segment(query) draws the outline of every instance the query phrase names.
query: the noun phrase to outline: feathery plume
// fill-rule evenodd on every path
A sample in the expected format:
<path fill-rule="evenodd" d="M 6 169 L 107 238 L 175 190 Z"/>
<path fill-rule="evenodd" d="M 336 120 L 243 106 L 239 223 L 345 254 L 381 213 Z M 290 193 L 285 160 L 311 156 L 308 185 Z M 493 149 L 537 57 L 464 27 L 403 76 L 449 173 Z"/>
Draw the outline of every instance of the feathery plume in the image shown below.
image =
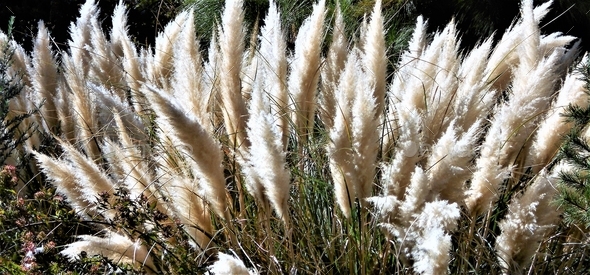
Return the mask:
<path fill-rule="evenodd" d="M 467 132 L 463 133 L 461 136 L 457 136 L 460 130 L 453 121 L 445 132 L 432 148 L 430 156 L 426 159 L 426 167 L 428 167 L 429 189 L 429 195 L 426 201 L 445 200 L 453 203 L 462 204 L 464 200 L 464 182 L 469 179 L 471 173 L 471 162 L 475 156 L 476 146 L 481 123 L 477 122 L 470 127 Z"/>
<path fill-rule="evenodd" d="M 111 180 L 98 166 L 95 162 L 89 159 L 77 150 L 70 144 L 64 141 L 59 140 L 60 145 L 64 151 L 67 158 L 71 163 L 81 192 L 85 200 L 94 204 L 97 202 L 97 195 L 102 192 L 106 192 L 112 195 L 114 193 L 115 187 Z"/>
<path fill-rule="evenodd" d="M 539 51 L 539 40 L 532 39 L 519 48 L 521 58 L 519 64 L 514 70 L 515 77 L 512 83 L 512 94 L 508 102 L 500 105 L 491 125 L 485 141 L 482 145 L 481 156 L 476 162 L 477 169 L 473 176 L 466 203 L 472 213 L 479 214 L 488 210 L 491 204 L 498 196 L 499 187 L 508 175 L 508 171 L 514 169 L 523 170 L 522 163 L 527 155 L 519 153 L 521 148 L 528 146 L 527 141 L 537 128 L 536 123 L 539 119 L 538 116 L 546 111 L 549 105 L 551 93 L 558 78 L 555 70 L 564 51 L 554 50 L 552 54 L 546 58 L 537 54 L 526 54 L 521 51 Z M 524 22 L 530 21 L 533 14 L 531 5 L 524 5 L 523 15 L 527 17 Z M 534 26 L 530 26 L 524 30 L 523 36 L 532 31 L 538 37 L 538 31 Z"/>
<path fill-rule="evenodd" d="M 218 255 L 218 260 L 216 261 L 210 266 L 208 268 L 210 273 L 217 275 L 253 275 L 258 273 L 252 270 L 248 270 L 242 261 L 234 256 L 220 252 Z"/>
<path fill-rule="evenodd" d="M 402 107 L 399 113 L 399 133 L 396 150 L 393 159 L 383 165 L 383 175 L 382 179 L 383 195 L 394 195 L 401 200 L 409 183 L 411 173 L 413 172 L 417 164 L 422 158 L 422 147 L 420 128 L 422 123 L 420 115 L 414 110 Z"/>
<path fill-rule="evenodd" d="M 349 53 L 349 56 L 335 92 L 335 101 L 336 107 L 333 127 L 329 128 L 330 142 L 327 149 L 330 163 L 329 164 L 334 186 L 336 200 L 346 217 L 350 217 L 350 207 L 357 194 L 356 185 L 358 178 L 356 174 L 353 148 L 353 132 L 352 125 L 353 116 L 351 108 L 349 106 L 353 105 L 358 79 L 362 77 L 362 73 L 360 61 L 357 48 Z"/>
<path fill-rule="evenodd" d="M 94 160 L 99 160 L 101 156 L 97 140 L 98 129 L 97 119 L 94 112 L 95 107 L 90 98 L 83 73 L 76 64 L 72 57 L 66 55 L 62 57 L 62 61 L 65 67 L 65 79 L 68 86 L 71 90 L 70 98 L 72 102 L 72 112 L 76 126 L 77 139 L 82 143 L 82 146 L 86 154 Z"/>
<path fill-rule="evenodd" d="M 203 200 L 198 194 L 203 193 L 199 190 L 201 184 L 196 181 L 179 175 L 165 177 L 166 180 L 162 186 L 170 200 L 170 204 L 174 212 L 183 224 L 187 225 L 186 230 L 201 250 L 205 251 L 211 243 L 211 239 L 207 235 L 213 232 L 210 215 Z"/>
<path fill-rule="evenodd" d="M 72 99 L 71 90 L 65 78 L 64 74 L 59 74 L 58 84 L 57 91 L 57 95 L 55 100 L 55 104 L 61 131 L 62 135 L 62 139 L 70 143 L 74 143 L 76 138 L 76 133 L 75 129 L 76 125 L 75 115 L 72 109 Z"/>
<path fill-rule="evenodd" d="M 325 14 L 325 0 L 321 0 L 313 6 L 313 12 L 304 22 L 300 28 L 295 43 L 295 55 L 292 57 L 290 74 L 288 80 L 288 84 L 294 110 L 292 119 L 294 122 L 298 135 L 302 138 L 300 142 L 305 143 L 313 125 L 313 121 L 315 109 L 315 96 L 319 79 L 320 65 L 320 56 Z"/>
<path fill-rule="evenodd" d="M 111 44 L 107 39 L 99 23 L 97 18 L 91 18 L 91 42 L 88 47 L 92 54 L 89 70 L 89 77 L 104 86 L 109 88 L 116 95 L 123 100 L 127 97 L 123 81 L 125 72 L 121 68 L 120 63 L 113 50 Z"/>
<path fill-rule="evenodd" d="M 135 266 L 140 266 L 147 267 L 149 271 L 154 272 L 157 270 L 149 253 L 149 249 L 141 244 L 140 240 L 136 240 L 134 241 L 128 237 L 111 231 L 104 231 L 104 237 L 99 237 L 88 235 L 81 235 L 77 237 L 81 240 L 67 245 L 66 249 L 63 250 L 59 253 L 67 257 L 72 261 L 78 257 L 83 250 L 90 256 L 101 255 L 106 257 L 116 263 L 122 263 L 131 264 Z"/>
<path fill-rule="evenodd" d="M 141 62 L 135 46 L 131 40 L 128 33 L 127 25 L 126 10 L 121 0 L 115 8 L 112 18 L 111 41 L 113 51 L 120 59 L 124 72 L 123 76 L 126 84 L 128 85 L 133 99 L 131 103 L 137 113 L 142 114 L 145 112 L 144 107 L 147 103 L 140 93 L 141 86 L 145 79 L 141 69 L 143 65 Z"/>
<path fill-rule="evenodd" d="M 456 99 L 454 102 L 454 108 L 458 125 L 463 130 L 469 129 L 477 120 L 484 119 L 491 112 L 493 104 L 495 103 L 498 95 L 498 91 L 492 90 L 489 84 L 486 80 L 481 78 L 484 73 L 492 45 L 492 40 L 488 39 L 474 48 L 464 59 L 460 66 L 458 74 L 459 79 L 464 79 L 458 83 Z"/>
<path fill-rule="evenodd" d="M 123 99 L 114 94 L 111 90 L 101 85 L 97 85 L 90 83 L 92 84 L 88 84 L 88 89 L 92 96 L 95 102 L 94 106 L 96 106 L 95 111 L 96 122 L 98 126 L 97 128 L 101 130 L 101 137 L 109 137 L 116 140 L 117 134 L 114 124 L 114 112 L 118 113 L 120 116 L 124 125 L 134 139 L 139 140 L 146 140 L 146 128 L 140 117 L 134 112 L 131 107 L 124 102 Z"/>
<path fill-rule="evenodd" d="M 63 194 L 68 202 L 78 215 L 85 219 L 89 219 L 89 213 L 92 208 L 91 204 L 85 198 L 80 186 L 74 173 L 74 167 L 65 161 L 52 158 L 36 151 L 32 151 L 39 165 L 43 172 L 53 183 L 56 188 L 56 193 Z"/>
<path fill-rule="evenodd" d="M 111 49 L 114 55 L 118 58 L 123 58 L 125 54 L 124 44 L 131 42 L 128 36 L 127 23 L 127 16 L 126 7 L 123 0 L 119 0 L 113 11 L 112 20 L 112 28 L 110 33 L 110 37 Z"/>
<path fill-rule="evenodd" d="M 500 222 L 499 226 L 502 232 L 497 238 L 495 246 L 500 263 L 503 269 L 504 274 L 517 274 L 522 273 L 522 269 L 530 264 L 531 260 L 537 249 L 539 244 L 556 224 L 559 214 L 552 202 L 557 191 L 554 186 L 556 184 L 559 177 L 556 172 L 550 173 L 543 169 L 537 176 L 521 197 L 513 199 L 508 209 L 508 213 L 504 220 Z M 561 166 L 557 166 L 557 172 Z"/>
<path fill-rule="evenodd" d="M 76 19 L 76 23 L 71 22 L 69 29 L 71 40 L 68 41 L 68 45 L 70 49 L 70 55 L 84 76 L 88 71 L 91 57 L 87 47 L 91 44 L 92 20 L 96 20 L 99 10 L 94 0 L 87 0 L 80 9 L 80 16 Z"/>
<path fill-rule="evenodd" d="M 274 1 L 270 0 L 268 13 L 264 21 L 265 24 L 260 33 L 260 48 L 258 52 L 260 66 L 258 78 L 262 77 L 261 83 L 264 83 L 264 87 L 270 97 L 271 109 L 274 116 L 279 118 L 277 122 L 282 136 L 282 143 L 285 149 L 287 144 L 289 120 L 287 113 L 288 99 L 287 86 L 287 73 L 286 44 L 280 20 L 281 16 Z"/>
<path fill-rule="evenodd" d="M 348 51 L 348 45 L 345 33 L 345 25 L 339 2 L 336 3 L 334 24 L 332 30 L 332 41 L 328 50 L 327 56 L 325 61 L 325 65 L 321 68 L 321 88 L 320 99 L 321 105 L 319 114 L 322 121 L 327 129 L 331 129 L 334 125 L 334 118 L 336 114 L 336 99 L 335 92 L 341 72 L 344 70 L 346 63 L 346 59 Z"/>
<path fill-rule="evenodd" d="M 420 236 L 419 228 L 413 226 L 416 219 L 420 214 L 425 205 L 428 194 L 428 178 L 424 170 L 418 166 L 412 174 L 408 188 L 405 192 L 403 201 L 393 196 L 383 196 L 384 199 L 377 200 L 373 199 L 370 200 L 379 202 L 379 205 L 387 206 L 390 211 L 384 211 L 385 209 L 377 210 L 386 221 L 380 225 L 400 243 L 398 249 L 403 260 L 411 256 L 411 251 L 415 246 L 416 242 Z"/>
<path fill-rule="evenodd" d="M 453 231 L 457 226 L 457 221 L 460 217 L 460 213 L 458 205 L 454 203 L 450 204 L 446 201 L 427 202 L 423 211 L 417 218 L 415 227 L 422 231 L 415 247 L 411 253 L 415 261 L 413 265 L 415 271 L 421 274 L 431 275 L 446 274 L 451 258 L 449 254 L 452 247 L 451 236 L 445 232 Z"/>
<path fill-rule="evenodd" d="M 282 134 L 279 127 L 275 122 L 277 118 L 271 114 L 270 100 L 263 89 L 263 83 L 256 82 L 253 91 L 250 108 L 250 118 L 247 125 L 247 133 L 252 143 L 249 149 L 247 164 L 245 168 L 245 175 L 250 177 L 249 181 L 260 181 L 254 188 L 250 187 L 252 193 L 260 200 L 260 191 L 264 192 L 265 196 L 271 204 L 279 217 L 288 225 L 289 221 L 288 201 L 290 189 L 290 177 L 289 172 L 286 167 L 286 155 L 282 141 Z"/>
<path fill-rule="evenodd" d="M 7 35 L 4 32 L 0 31 L 0 46 L 4 47 L 8 46 L 11 50 L 11 52 L 0 51 L 0 57 L 4 59 L 10 57 L 10 65 L 7 69 L 6 74 L 14 80 L 16 76 L 20 76 L 21 81 L 24 86 L 31 86 L 30 75 L 22 72 L 27 72 L 27 68 L 31 68 L 31 61 L 29 57 L 26 53 L 22 46 L 13 40 L 9 40 Z"/>
<path fill-rule="evenodd" d="M 156 43 L 153 55 L 146 64 L 147 70 L 147 74 L 150 79 L 151 83 L 164 90 L 169 90 L 170 84 L 170 77 L 173 71 L 173 48 L 184 26 L 188 16 L 188 12 L 183 12 L 176 16 L 174 20 L 167 24 L 163 32 L 156 37 Z"/>
<path fill-rule="evenodd" d="M 247 111 L 244 100 L 242 96 L 240 82 L 240 75 L 242 67 L 242 60 L 244 52 L 244 46 L 243 13 L 242 8 L 243 4 L 243 0 L 226 0 L 224 11 L 222 17 L 222 25 L 219 34 L 220 65 L 219 76 L 220 92 L 223 116 L 227 133 L 230 141 L 234 148 L 238 148 L 242 146 L 248 146 L 245 130 L 247 118 Z"/>
<path fill-rule="evenodd" d="M 413 216 L 421 210 L 427 201 L 429 183 L 427 175 L 424 170 L 420 167 L 416 167 L 410 178 L 410 182 L 406 191 L 404 195 L 404 200 L 400 203 L 399 210 L 399 216 L 402 222 L 402 224 L 406 225 L 405 228 L 408 228 L 413 221 Z"/>
<path fill-rule="evenodd" d="M 194 117 L 189 117 L 180 110 L 171 100 L 168 96 L 150 87 L 146 87 L 145 94 L 152 104 L 158 115 L 157 121 L 163 132 L 175 140 L 184 145 L 181 150 L 187 157 L 195 175 L 200 181 L 198 192 L 212 207 L 216 214 L 223 218 L 227 218 L 226 190 L 222 164 L 222 155 L 219 144 L 214 140 L 196 120 Z"/>
<path fill-rule="evenodd" d="M 393 129 L 401 129 L 401 121 L 398 121 L 398 115 L 407 116 L 402 114 L 398 114 L 399 112 L 416 111 L 414 107 L 410 107 L 406 110 L 403 104 L 400 104 L 407 95 L 403 92 L 414 91 L 408 88 L 408 84 L 413 76 L 416 65 L 422 54 L 426 43 L 426 23 L 420 15 L 417 20 L 413 35 L 410 41 L 408 50 L 402 54 L 399 62 L 400 66 L 391 83 L 388 93 L 389 108 L 384 121 L 383 129 L 384 133 L 382 143 L 382 154 L 387 158 L 394 152 L 395 136 L 402 135 Z M 403 108 L 398 110 L 398 107 Z"/>
<path fill-rule="evenodd" d="M 588 92 L 585 87 L 586 83 L 581 79 L 582 75 L 578 70 L 574 70 L 567 75 L 547 116 L 542 122 L 539 127 L 525 163 L 525 167 L 531 167 L 534 173 L 539 172 L 544 166 L 548 164 L 552 157 L 557 153 L 563 137 L 571 128 L 572 124 L 566 122 L 561 114 L 565 108 L 570 104 L 584 108 L 588 106 Z M 584 61 L 576 67 L 581 68 L 586 66 Z M 583 60 L 587 60 L 585 56 Z"/>
<path fill-rule="evenodd" d="M 58 118 L 55 103 L 57 84 L 57 64 L 51 49 L 49 34 L 43 22 L 39 20 L 38 27 L 38 33 L 33 47 L 32 60 L 32 67 L 28 69 L 28 73 L 31 77 L 32 86 L 36 94 L 37 99 L 41 101 L 37 105 L 43 104 L 40 110 L 44 119 L 42 125 L 46 128 L 46 132 L 52 132 L 58 125 Z"/>
<path fill-rule="evenodd" d="M 548 1 L 529 12 L 528 9 L 532 8 L 532 1 L 530 4 L 523 0 L 521 12 L 525 15 L 532 19 L 527 19 L 529 30 L 527 33 L 522 19 L 516 24 L 509 27 L 495 47 L 488 61 L 484 75 L 486 82 L 491 84 L 493 90 L 504 91 L 508 86 L 513 76 L 512 68 L 519 63 L 519 55 L 516 50 L 526 39 L 533 38 L 529 45 L 536 44 L 536 38 L 530 36 L 539 35 L 538 26 L 536 30 L 530 23 L 538 24 L 549 11 L 549 7 L 552 1 Z"/>
<path fill-rule="evenodd" d="M 154 190 L 153 185 L 155 180 L 152 172 L 149 168 L 148 164 L 137 145 L 132 140 L 126 126 L 122 119 L 120 114 L 115 110 L 113 110 L 114 121 L 116 122 L 117 129 L 120 145 L 110 142 L 105 142 L 106 146 L 111 148 L 105 154 L 110 163 L 111 167 L 118 167 L 121 171 L 119 180 L 123 182 L 129 191 L 132 199 L 139 199 L 143 193 L 149 199 L 154 200 L 151 196 Z"/>
<path fill-rule="evenodd" d="M 385 106 L 386 78 L 387 61 L 386 52 L 384 32 L 384 24 L 381 12 L 381 0 L 377 0 L 375 3 L 371 18 L 368 24 L 368 28 L 364 38 L 363 47 L 363 61 L 370 83 L 374 90 L 374 97 L 376 101 L 377 108 L 376 113 L 377 117 L 381 115 Z"/>
<path fill-rule="evenodd" d="M 354 163 L 357 177 L 355 191 L 357 197 L 363 202 L 365 198 L 371 196 L 372 192 L 374 179 L 376 175 L 376 164 L 379 145 L 379 105 L 378 100 L 375 96 L 374 84 L 368 75 L 359 70 L 352 106 L 352 119 L 350 124 L 352 131 L 352 147 L 354 154 Z"/>
<path fill-rule="evenodd" d="M 439 49 L 440 53 L 436 61 L 436 71 L 432 78 L 434 82 L 430 91 L 427 91 L 428 102 L 426 107 L 425 120 L 425 127 L 423 130 L 427 138 L 426 144 L 433 144 L 445 130 L 453 118 L 453 114 L 451 110 L 452 104 L 456 97 L 456 92 L 458 85 L 457 73 L 460 66 L 460 61 L 458 57 L 459 45 L 460 41 L 457 37 L 457 29 L 453 20 L 444 29 L 440 36 L 442 47 Z M 428 52 L 438 49 L 429 46 Z M 432 44 L 436 45 L 436 35 Z M 429 57 L 429 52 L 424 54 Z"/>
<path fill-rule="evenodd" d="M 209 90 L 205 90 L 203 83 L 203 75 L 202 58 L 199 49 L 199 45 L 195 35 L 194 18 L 193 11 L 188 11 L 186 23 L 179 36 L 179 41 L 174 47 L 174 67 L 172 83 L 173 96 L 177 98 L 182 105 L 184 111 L 192 114 L 207 131 L 212 134 L 214 130 L 207 107 L 211 95 Z"/>

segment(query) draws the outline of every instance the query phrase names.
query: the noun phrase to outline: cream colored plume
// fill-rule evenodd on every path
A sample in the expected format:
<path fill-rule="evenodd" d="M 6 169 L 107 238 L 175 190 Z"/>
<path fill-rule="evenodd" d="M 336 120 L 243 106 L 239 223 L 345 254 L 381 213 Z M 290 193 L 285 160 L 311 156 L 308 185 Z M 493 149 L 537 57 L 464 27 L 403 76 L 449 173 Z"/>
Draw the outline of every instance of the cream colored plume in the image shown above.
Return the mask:
<path fill-rule="evenodd" d="M 124 71 L 124 77 L 126 84 L 130 89 L 130 93 L 133 97 L 132 103 L 135 111 L 142 115 L 147 104 L 144 98 L 140 95 L 139 91 L 142 83 L 145 79 L 143 73 L 146 69 L 142 69 L 143 63 L 140 59 L 137 50 L 128 33 L 128 30 L 125 5 L 120 1 L 113 12 L 112 21 L 113 26 L 111 30 L 111 36 L 110 36 L 113 52 L 118 57 Z"/>
<path fill-rule="evenodd" d="M 334 24 L 332 30 L 332 41 L 328 50 L 324 65 L 321 69 L 321 87 L 319 113 L 321 119 L 327 129 L 331 129 L 334 125 L 334 119 L 336 115 L 336 100 L 335 91 L 339 81 L 341 72 L 345 69 L 346 59 L 348 52 L 348 42 L 345 33 L 345 26 L 343 16 L 338 1 L 335 10 L 335 15 Z"/>
<path fill-rule="evenodd" d="M 375 99 L 377 107 L 376 112 L 377 117 L 381 115 L 385 107 L 386 79 L 387 59 L 386 55 L 385 36 L 383 18 L 381 12 L 381 0 L 377 0 L 375 3 L 371 18 L 368 24 L 367 31 L 363 39 L 363 61 L 364 65 L 370 85 L 374 90 L 373 95 Z"/>
<path fill-rule="evenodd" d="M 148 247 L 142 245 L 140 240 L 133 240 L 126 236 L 110 231 L 103 231 L 104 237 L 99 237 L 88 235 L 81 235 L 77 237 L 81 240 L 67 245 L 66 249 L 62 250 L 60 253 L 68 258 L 72 261 L 78 258 L 81 252 L 84 251 L 90 256 L 102 255 L 116 263 L 121 263 L 130 264 L 137 267 L 143 267 L 145 271 L 153 275 L 157 270 L 149 253 Z"/>
<path fill-rule="evenodd" d="M 288 78 L 288 85 L 293 109 L 292 120 L 294 121 L 296 134 L 301 138 L 299 142 L 305 143 L 311 133 L 316 107 L 316 98 L 315 98 L 320 72 L 320 62 L 321 44 L 323 40 L 323 30 L 325 14 L 325 0 L 321 0 L 313 6 L 313 11 L 309 18 L 305 20 L 299 30 L 295 43 L 295 52 L 291 60 L 290 74 Z"/>
<path fill-rule="evenodd" d="M 277 118 L 276 124 L 278 125 L 282 136 L 282 143 L 284 148 L 286 148 L 288 135 L 289 119 L 287 110 L 289 101 L 287 90 L 287 72 L 286 43 L 281 24 L 281 15 L 274 1 L 270 1 L 269 5 L 269 10 L 260 33 L 260 49 L 257 51 L 259 63 L 258 73 L 255 80 L 265 84 L 262 87 L 268 95 L 271 109 L 271 114 Z"/>
<path fill-rule="evenodd" d="M 91 213 L 93 213 L 93 205 L 88 201 L 86 195 L 80 190 L 82 189 L 74 173 L 74 167 L 69 163 L 67 161 L 55 159 L 35 151 L 32 151 L 39 165 L 43 172 L 54 185 L 56 188 L 56 193 L 63 194 L 70 205 L 76 212 L 80 216 L 85 219 L 90 219 Z"/>
<path fill-rule="evenodd" d="M 503 269 L 503 274 L 517 274 L 522 273 L 522 268 L 529 265 L 541 241 L 544 240 L 546 235 L 551 232 L 552 228 L 558 225 L 559 213 L 556 207 L 553 203 L 554 197 L 557 192 L 555 186 L 559 179 L 559 172 L 563 165 L 557 165 L 551 173 L 544 170 L 540 172 L 530 185 L 520 197 L 513 198 L 508 208 L 508 213 L 504 219 L 500 222 L 499 226 L 502 232 L 497 238 L 495 247 L 497 252 L 499 262 Z"/>
<path fill-rule="evenodd" d="M 247 131 L 251 144 L 247 156 L 247 161 L 244 167 L 244 173 L 247 179 L 249 192 L 262 204 L 265 199 L 269 201 L 279 217 L 283 220 L 285 224 L 289 225 L 289 217 L 288 202 L 290 190 L 290 177 L 288 169 L 286 167 L 286 154 L 282 140 L 283 136 L 281 130 L 277 124 L 278 117 L 272 114 L 270 98 L 266 91 L 267 86 L 263 83 L 257 81 L 253 87 L 252 96 L 250 103 L 250 118 L 247 125 Z"/>
<path fill-rule="evenodd" d="M 521 149 L 530 146 L 528 141 L 537 129 L 537 124 L 542 114 L 547 111 L 550 101 L 550 97 L 559 78 L 555 70 L 562 63 L 564 52 L 555 48 L 547 58 L 540 51 L 540 40 L 532 37 L 519 45 L 519 63 L 513 71 L 515 76 L 512 82 L 512 93 L 508 101 L 499 105 L 492 121 L 486 139 L 482 144 L 481 155 L 476 163 L 476 167 L 466 201 L 468 207 L 474 214 L 480 214 L 488 210 L 492 202 L 498 198 L 498 192 L 503 181 L 513 172 L 519 173 L 524 167 L 522 167 L 526 155 L 520 153 Z M 523 1 L 523 18 L 522 36 L 539 36 L 532 5 L 529 1 Z"/>
<path fill-rule="evenodd" d="M 182 112 L 177 105 L 163 92 L 147 87 L 144 92 L 158 115 L 156 120 L 163 134 L 171 138 L 175 145 L 181 145 L 180 150 L 185 156 L 191 171 L 199 183 L 198 193 L 211 206 L 213 210 L 219 217 L 226 218 L 228 213 L 226 211 L 227 206 L 226 197 L 225 179 L 222 164 L 223 159 L 221 149 L 219 145 L 206 131 L 193 116 L 190 116 Z"/>
<path fill-rule="evenodd" d="M 28 73 L 31 78 L 32 86 L 36 95 L 37 105 L 42 106 L 40 110 L 43 117 L 43 126 L 46 132 L 52 132 L 59 127 L 58 118 L 56 107 L 57 84 L 58 80 L 57 73 L 57 64 L 54 56 L 51 50 L 50 40 L 48 31 L 42 20 L 38 24 L 38 33 L 33 46 L 32 61 L 32 67 L 28 68 Z"/>
<path fill-rule="evenodd" d="M 173 73 L 173 57 L 174 55 L 173 50 L 175 45 L 188 17 L 188 12 L 186 11 L 177 15 L 173 21 L 167 24 L 163 32 L 159 33 L 157 37 L 153 56 L 150 55 L 146 64 L 148 77 L 152 85 L 169 92 L 172 71 Z"/>
<path fill-rule="evenodd" d="M 566 135 L 573 125 L 566 122 L 562 114 L 565 108 L 570 104 L 584 108 L 588 106 L 589 100 L 585 81 L 583 81 L 581 73 L 577 70 L 573 70 L 566 77 L 547 115 L 540 125 L 538 129 L 532 146 L 528 153 L 525 165 L 527 167 L 531 167 L 534 173 L 539 172 L 554 157 L 558 150 L 564 135 Z M 584 55 L 584 61 L 577 65 L 577 69 L 586 66 L 587 57 Z"/>
<path fill-rule="evenodd" d="M 98 136 L 98 119 L 95 113 L 95 106 L 92 101 L 90 93 L 87 88 L 84 73 L 79 66 L 79 62 L 75 62 L 73 58 L 66 55 L 62 57 L 65 74 L 65 79 L 68 86 L 71 90 L 70 96 L 73 119 L 75 123 L 74 129 L 77 139 L 81 144 L 84 152 L 94 160 L 97 160 L 101 158 L 97 140 Z"/>
<path fill-rule="evenodd" d="M 177 98 L 184 112 L 191 113 L 206 130 L 208 133 L 213 134 L 214 130 L 209 111 L 208 105 L 211 100 L 211 90 L 206 90 L 203 84 L 203 72 L 202 59 L 194 25 L 194 11 L 189 11 L 185 26 L 179 35 L 178 42 L 174 47 L 173 73 L 172 78 L 172 95 Z"/>
<path fill-rule="evenodd" d="M 205 274 L 220 275 L 253 275 L 259 273 L 253 270 L 248 270 L 243 262 L 239 259 L 234 256 L 220 252 L 217 257 L 219 258 L 212 265 L 208 267 L 210 273 Z"/>
<path fill-rule="evenodd" d="M 242 63 L 244 52 L 244 38 L 242 0 L 228 0 L 225 4 L 219 35 L 219 40 L 218 44 L 220 57 L 219 64 L 219 80 L 220 90 L 219 90 L 222 106 L 221 105 L 226 130 L 229 140 L 234 148 L 247 147 L 248 143 L 245 131 L 246 130 L 247 110 L 241 90 L 241 84 L 240 75 L 242 68 Z"/>
<path fill-rule="evenodd" d="M 91 43 L 92 25 L 92 20 L 97 20 L 99 10 L 94 0 L 87 0 L 80 9 L 80 16 L 76 19 L 76 23 L 71 22 L 69 29 L 71 40 L 68 41 L 68 45 L 70 49 L 70 54 L 82 74 L 86 75 L 88 71 L 91 58 L 91 53 L 87 50 Z"/>

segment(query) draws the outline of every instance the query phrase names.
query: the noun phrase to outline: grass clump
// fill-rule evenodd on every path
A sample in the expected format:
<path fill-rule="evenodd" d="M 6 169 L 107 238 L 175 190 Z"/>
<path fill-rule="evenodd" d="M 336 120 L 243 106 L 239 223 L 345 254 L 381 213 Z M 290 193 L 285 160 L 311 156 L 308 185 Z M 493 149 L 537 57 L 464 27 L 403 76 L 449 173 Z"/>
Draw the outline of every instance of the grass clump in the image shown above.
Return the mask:
<path fill-rule="evenodd" d="M 533 6 L 532 1 L 522 1 L 521 16 L 497 43 L 486 39 L 470 52 L 460 53 L 458 32 L 453 22 L 432 36 L 426 33 L 427 20 L 418 19 L 407 49 L 390 61 L 381 1 L 377 1 L 354 40 L 346 31 L 345 14 L 336 8 L 333 22 L 326 28 L 329 11 L 325 0 L 313 4 L 311 15 L 304 20 L 290 48 L 288 29 L 282 22 L 280 9 L 272 1 L 259 32 L 252 33 L 254 43 L 246 43 L 243 1 L 226 1 L 206 55 L 195 35 L 195 13 L 183 12 L 159 34 L 153 49 L 138 49 L 127 32 L 124 5 L 116 7 L 109 37 L 97 23 L 99 12 L 93 0 L 82 5 L 80 17 L 71 27 L 70 51 L 52 55 L 47 30 L 40 28 L 32 56 L 19 57 L 26 70 L 23 80 L 26 96 L 43 98 L 46 102 L 30 122 L 41 126 L 23 150 L 33 155 L 39 186 L 26 186 L 33 191 L 48 190 L 42 197 L 63 197 L 58 206 L 41 205 L 51 216 L 31 216 L 47 222 L 71 233 L 58 240 L 54 257 L 66 257 L 72 265 L 63 269 L 139 273 L 246 273 L 407 274 L 486 273 L 490 274 L 563 273 L 569 270 L 566 263 L 578 263 L 567 240 L 585 235 L 560 218 L 560 208 L 553 202 L 559 177 L 568 166 L 553 160 L 564 134 L 579 127 L 559 115 L 567 105 L 587 107 L 587 90 L 571 67 L 576 65 L 577 46 L 573 37 L 558 34 L 542 35 L 539 25 L 550 5 Z M 7 186 L 6 201 L 22 208 L 21 198 Z M 26 254 L 9 258 L 12 263 L 26 260 Z M 16 212 L 7 219 L 17 222 L 24 212 Z M 68 217 L 56 216 L 69 206 Z"/>

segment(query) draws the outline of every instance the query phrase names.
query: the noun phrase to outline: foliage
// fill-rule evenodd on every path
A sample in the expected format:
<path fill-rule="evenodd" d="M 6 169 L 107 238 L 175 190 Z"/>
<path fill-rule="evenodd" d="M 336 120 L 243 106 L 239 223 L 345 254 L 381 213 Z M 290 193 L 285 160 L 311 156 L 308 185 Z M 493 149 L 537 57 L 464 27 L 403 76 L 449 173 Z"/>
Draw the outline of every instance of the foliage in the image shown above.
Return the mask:
<path fill-rule="evenodd" d="M 560 195 L 556 201 L 564 212 L 564 220 L 568 223 L 576 225 L 590 230 L 590 163 L 588 157 L 590 154 L 590 146 L 588 143 L 588 126 L 590 122 L 590 106 L 577 106 L 571 105 L 563 114 L 573 126 L 571 132 L 565 137 L 565 141 L 557 159 L 567 162 L 572 167 L 561 174 Z M 585 62 L 586 65 L 580 69 L 581 76 L 586 83 L 586 89 L 590 89 L 590 59 L 587 55 Z"/>
<path fill-rule="evenodd" d="M 22 88 L 19 72 L 11 75 L 9 71 L 12 61 L 13 49 L 8 41 L 0 42 L 1 52 L 0 57 L 0 164 L 3 164 L 17 147 L 21 146 L 28 137 L 30 129 L 35 126 L 31 125 L 25 130 L 19 129 L 19 127 L 24 120 L 32 115 L 35 110 L 31 110 L 27 113 L 9 116 L 9 110 L 10 100 L 16 97 L 21 92 Z M 9 29 L 8 36 L 10 38 L 14 18 L 11 18 L 8 29 Z"/>

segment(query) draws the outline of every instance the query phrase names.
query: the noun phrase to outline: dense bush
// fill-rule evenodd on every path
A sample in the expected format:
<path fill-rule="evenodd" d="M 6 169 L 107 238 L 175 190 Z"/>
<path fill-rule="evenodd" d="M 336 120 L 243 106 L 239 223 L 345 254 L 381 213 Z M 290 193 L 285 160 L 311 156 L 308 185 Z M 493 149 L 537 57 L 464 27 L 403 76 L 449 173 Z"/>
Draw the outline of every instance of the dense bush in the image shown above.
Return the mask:
<path fill-rule="evenodd" d="M 0 220 L 3 251 L 0 259 L 11 272 L 31 271 L 98 273 L 111 272 L 185 274 L 211 272 L 215 274 L 257 273 L 408 274 L 452 274 L 587 273 L 588 227 L 578 226 L 576 212 L 569 211 L 579 198 L 559 196 L 555 185 L 568 192 L 567 183 L 585 185 L 585 144 L 570 137 L 556 160 L 564 136 L 571 132 L 578 137 L 586 123 L 569 122 L 561 115 L 568 105 L 572 117 L 584 117 L 589 102 L 587 85 L 580 70 L 588 70 L 588 62 L 579 58 L 579 44 L 571 44 L 576 38 L 556 33 L 543 35 L 540 26 L 549 9 L 549 3 L 534 7 L 532 0 L 522 1 L 520 18 L 495 42 L 490 37 L 463 54 L 454 22 L 430 35 L 425 20 L 418 18 L 406 51 L 390 56 L 381 1 L 377 1 L 364 23 L 347 32 L 345 13 L 321 0 L 312 6 L 311 15 L 291 34 L 276 5 L 271 2 L 263 20 L 248 43 L 243 1 L 226 1 L 205 57 L 197 37 L 194 12 L 182 12 L 157 35 L 154 48 L 139 47 L 129 35 L 125 6 L 116 6 L 108 34 L 103 31 L 96 2 L 87 0 L 72 28 L 66 51 L 53 52 L 48 29 L 40 22 L 30 56 L 7 35 L 0 38 L 1 45 L 12 48 L 3 75 L 16 71 L 21 78 L 7 83 L 21 92 L 10 99 L 7 116 L 39 110 L 22 121 L 22 129 L 39 128 L 14 147 L 13 159 L 32 160 L 19 168 L 7 165 L 0 174 L 2 210 Z M 66 257 L 71 265 L 54 264 Z"/>

